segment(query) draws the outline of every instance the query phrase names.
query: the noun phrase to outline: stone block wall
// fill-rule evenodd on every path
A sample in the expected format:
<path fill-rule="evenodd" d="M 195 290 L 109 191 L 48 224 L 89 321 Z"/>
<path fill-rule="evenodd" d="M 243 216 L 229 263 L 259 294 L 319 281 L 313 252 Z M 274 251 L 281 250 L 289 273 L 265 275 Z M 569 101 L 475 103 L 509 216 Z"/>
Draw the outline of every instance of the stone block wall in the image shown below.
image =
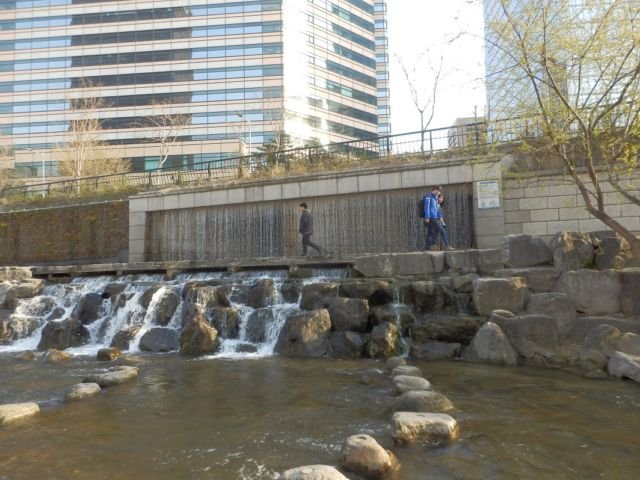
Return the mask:
<path fill-rule="evenodd" d="M 559 175 L 546 174 L 531 179 L 519 180 L 508 180 L 504 182 L 504 215 L 505 233 L 510 234 L 523 234 L 536 235 L 548 239 L 560 231 L 594 232 L 608 229 L 605 225 L 587 212 L 583 199 L 576 186 L 567 179 Z M 603 183 L 602 187 L 605 193 L 606 210 L 623 225 L 635 232 L 640 232 L 640 207 L 632 204 L 618 193 L 607 183 Z"/>
<path fill-rule="evenodd" d="M 96 204 L 0 213 L 0 265 L 62 264 L 115 262 L 127 260 L 129 220 L 127 201 L 116 201 Z"/>

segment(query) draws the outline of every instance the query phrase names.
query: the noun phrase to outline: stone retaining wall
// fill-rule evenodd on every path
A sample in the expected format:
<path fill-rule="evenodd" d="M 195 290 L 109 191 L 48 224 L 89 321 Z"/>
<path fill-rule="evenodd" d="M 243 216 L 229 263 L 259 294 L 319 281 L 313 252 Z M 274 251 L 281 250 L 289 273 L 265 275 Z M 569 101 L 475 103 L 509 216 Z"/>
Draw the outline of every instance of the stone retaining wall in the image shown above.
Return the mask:
<path fill-rule="evenodd" d="M 95 263 L 126 261 L 128 244 L 128 201 L 118 201 L 89 205 L 62 207 L 7 213 L 0 213 L 0 265 L 56 264 Z"/>
<path fill-rule="evenodd" d="M 592 232 L 606 229 L 605 225 L 586 211 L 584 202 L 575 185 L 557 174 L 543 174 L 536 178 L 506 181 L 504 189 L 504 223 L 507 234 L 522 234 L 537 235 L 547 239 L 561 231 L 569 231 Z M 602 187 L 605 194 L 606 210 L 624 226 L 636 232 L 640 232 L 640 206 L 634 205 L 625 199 L 608 184 L 603 182 Z"/>

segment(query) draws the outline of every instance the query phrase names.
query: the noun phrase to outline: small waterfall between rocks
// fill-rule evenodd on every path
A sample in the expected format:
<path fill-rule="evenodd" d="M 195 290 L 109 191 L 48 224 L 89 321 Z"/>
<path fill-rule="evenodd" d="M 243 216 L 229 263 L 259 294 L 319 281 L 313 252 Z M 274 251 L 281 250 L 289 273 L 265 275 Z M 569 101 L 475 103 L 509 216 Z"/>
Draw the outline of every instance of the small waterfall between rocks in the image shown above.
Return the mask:
<path fill-rule="evenodd" d="M 273 355 L 278 336 L 288 317 L 301 311 L 299 305 L 304 285 L 330 281 L 344 275 L 343 269 L 316 270 L 308 279 L 290 279 L 286 271 L 253 271 L 180 274 L 172 280 L 165 280 L 162 275 L 143 275 L 79 277 L 68 283 L 55 283 L 46 285 L 37 297 L 21 300 L 9 319 L 10 334 L 8 344 L 0 345 L 0 352 L 33 350 L 60 349 L 74 355 L 94 355 L 100 348 L 113 347 L 132 353 L 141 351 L 162 352 L 179 350 L 179 334 L 187 311 L 195 307 L 204 313 L 210 324 L 218 330 L 221 345 L 213 357 L 263 357 Z"/>

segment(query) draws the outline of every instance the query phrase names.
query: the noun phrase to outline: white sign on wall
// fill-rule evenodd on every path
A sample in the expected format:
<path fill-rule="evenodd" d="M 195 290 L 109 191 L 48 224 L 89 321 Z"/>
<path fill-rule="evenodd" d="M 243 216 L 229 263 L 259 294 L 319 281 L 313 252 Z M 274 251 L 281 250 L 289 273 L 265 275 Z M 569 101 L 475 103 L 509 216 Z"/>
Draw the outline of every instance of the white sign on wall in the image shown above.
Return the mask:
<path fill-rule="evenodd" d="M 486 181 L 477 181 L 477 195 L 478 209 L 487 209 L 500 208 L 500 186 L 498 180 L 490 180 Z"/>

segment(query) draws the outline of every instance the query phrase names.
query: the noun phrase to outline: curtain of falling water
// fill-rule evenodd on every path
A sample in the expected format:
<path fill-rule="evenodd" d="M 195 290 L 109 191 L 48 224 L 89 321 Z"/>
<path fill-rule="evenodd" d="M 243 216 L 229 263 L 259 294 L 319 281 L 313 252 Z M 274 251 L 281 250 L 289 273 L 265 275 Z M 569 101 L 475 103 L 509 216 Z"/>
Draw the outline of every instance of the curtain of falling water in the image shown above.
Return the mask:
<path fill-rule="evenodd" d="M 417 216 L 417 202 L 426 193 L 426 189 L 399 190 L 282 201 L 259 202 L 237 205 L 152 212 L 147 230 L 147 260 L 206 260 L 300 255 L 300 238 L 298 234 L 298 203 L 306 201 L 314 217 L 314 234 L 312 240 L 334 253 L 365 253 L 413 251 L 423 249 L 425 232 L 423 224 Z M 446 202 L 444 212 L 451 244 L 458 248 L 473 247 L 473 210 L 471 185 L 449 185 L 445 188 Z"/>

